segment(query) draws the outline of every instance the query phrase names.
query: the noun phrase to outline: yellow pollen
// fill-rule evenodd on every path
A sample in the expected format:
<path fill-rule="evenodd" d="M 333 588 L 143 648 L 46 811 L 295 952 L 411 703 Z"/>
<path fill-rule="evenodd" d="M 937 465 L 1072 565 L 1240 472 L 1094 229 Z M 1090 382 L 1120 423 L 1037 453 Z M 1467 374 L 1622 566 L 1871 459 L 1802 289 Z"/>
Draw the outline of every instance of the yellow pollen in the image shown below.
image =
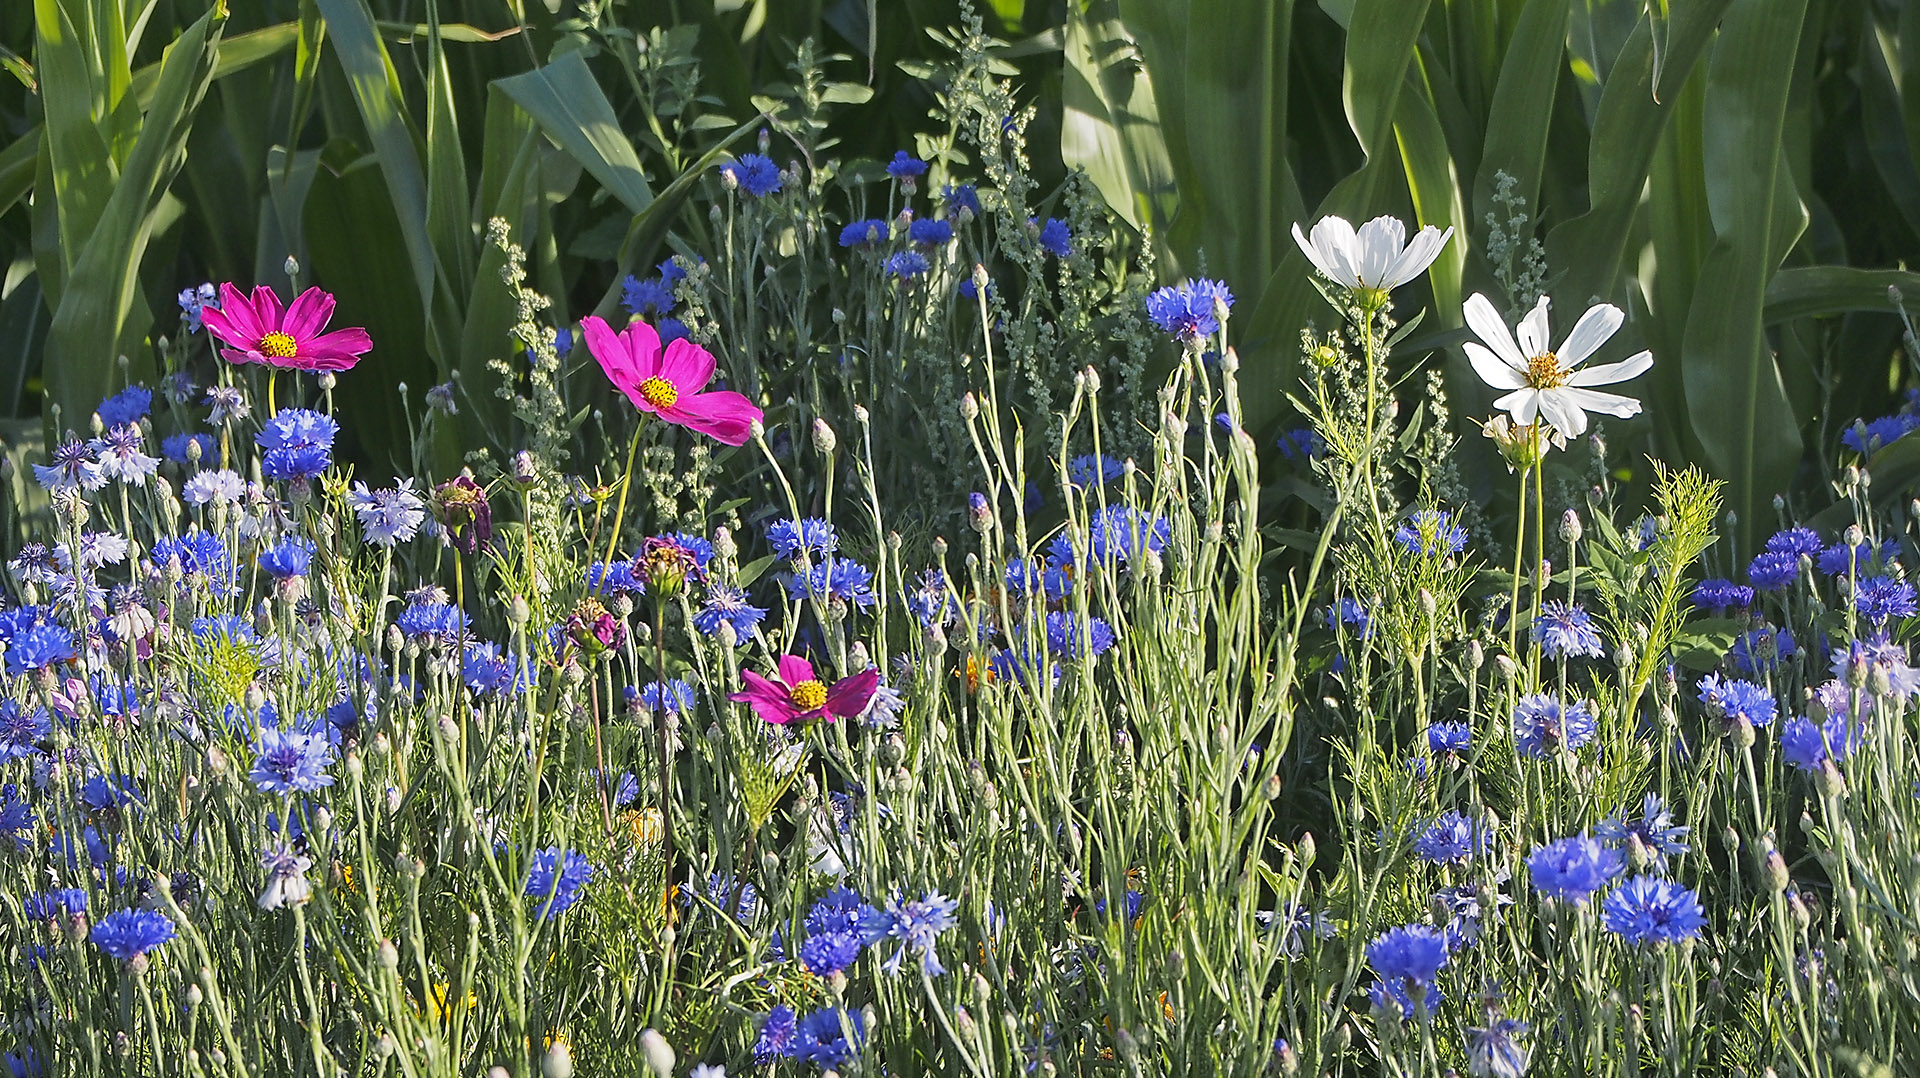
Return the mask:
<path fill-rule="evenodd" d="M 678 391 L 674 384 L 661 377 L 656 376 L 644 379 L 639 386 L 639 392 L 642 398 L 655 408 L 668 408 L 674 405 L 678 397 Z"/>
<path fill-rule="evenodd" d="M 1527 381 L 1532 388 L 1541 389 L 1549 389 L 1565 385 L 1569 372 L 1561 367 L 1554 352 L 1547 352 L 1530 359 L 1528 364 Z"/>
<path fill-rule="evenodd" d="M 790 702 L 803 711 L 814 711 L 824 706 L 827 698 L 827 688 L 821 680 L 809 679 L 791 687 L 789 691 Z"/>
<path fill-rule="evenodd" d="M 260 340 L 258 349 L 261 354 L 277 358 L 293 358 L 297 351 L 297 341 L 290 335 L 278 330 L 264 334 Z"/>

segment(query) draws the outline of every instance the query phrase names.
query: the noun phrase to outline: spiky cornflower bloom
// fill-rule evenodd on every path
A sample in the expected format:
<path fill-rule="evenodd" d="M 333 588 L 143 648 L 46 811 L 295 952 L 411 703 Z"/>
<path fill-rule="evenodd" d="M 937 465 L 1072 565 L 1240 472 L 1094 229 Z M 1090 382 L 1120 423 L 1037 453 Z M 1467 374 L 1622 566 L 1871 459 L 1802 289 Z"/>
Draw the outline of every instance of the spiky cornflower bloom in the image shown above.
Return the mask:
<path fill-rule="evenodd" d="M 1349 627 L 1352 634 L 1364 639 L 1371 637 L 1371 620 L 1365 609 L 1357 600 L 1343 597 L 1328 607 L 1324 618 L 1328 628 L 1338 633 L 1344 625 Z"/>
<path fill-rule="evenodd" d="M 1465 755 L 1471 746 L 1471 732 L 1467 723 L 1435 722 L 1428 727 L 1427 738 L 1430 752 L 1436 755 Z"/>
<path fill-rule="evenodd" d="M 923 628 L 950 624 L 958 614 L 946 576 L 940 569 L 928 568 L 920 574 L 917 585 L 905 594 L 905 602 L 909 611 L 913 613 Z"/>
<path fill-rule="evenodd" d="M 798 521 L 786 519 L 777 520 L 768 526 L 767 538 L 775 553 L 781 558 L 792 560 L 804 553 L 811 558 L 821 557 L 838 549 L 837 532 L 831 523 L 821 518 L 806 518 Z"/>
<path fill-rule="evenodd" d="M 1850 548 L 1843 540 L 1827 548 L 1817 557 L 1817 565 L 1821 572 L 1829 577 L 1858 576 L 1874 569 L 1883 569 L 1894 561 L 1900 551 L 1897 540 L 1886 540 L 1877 547 L 1866 541 Z"/>
<path fill-rule="evenodd" d="M 896 889 L 876 916 L 863 917 L 862 930 L 866 942 L 876 946 L 885 941 L 896 941 L 899 945 L 894 954 L 882 964 L 882 969 L 890 975 L 897 974 L 909 950 L 920 956 L 924 973 L 935 977 L 947 971 L 937 960 L 936 945 L 939 937 L 957 924 L 958 900 L 944 897 L 937 891 L 930 891 L 917 899 L 907 899 Z"/>
<path fill-rule="evenodd" d="M 928 162 L 914 157 L 905 150 L 898 150 L 886 167 L 886 171 L 889 176 L 908 185 L 928 171 Z"/>
<path fill-rule="evenodd" d="M 846 248 L 876 247 L 887 241 L 891 233 L 890 225 L 887 221 L 879 219 L 865 219 L 850 223 L 841 230 L 838 240 L 840 246 Z"/>
<path fill-rule="evenodd" d="M 694 706 L 696 699 L 695 689 L 683 679 L 669 679 L 664 692 L 661 681 L 652 681 L 639 690 L 637 701 L 649 713 L 663 711 L 676 714 L 685 714 Z"/>
<path fill-rule="evenodd" d="M 1721 721 L 1730 728 L 1744 723 L 1749 727 L 1758 728 L 1770 725 L 1777 715 L 1778 705 L 1772 693 L 1763 686 L 1747 681 L 1726 678 L 1717 673 L 1709 673 L 1698 683 L 1698 697 L 1710 716 Z"/>
<path fill-rule="evenodd" d="M 737 391 L 707 389 L 716 372 L 716 358 L 705 348 L 686 338 L 663 343 L 660 333 L 643 322 L 634 322 L 616 333 L 603 319 L 591 315 L 580 323 L 590 352 L 614 386 L 626 396 L 639 412 L 738 447 L 750 438 L 753 425 L 763 418 L 762 410 Z"/>
<path fill-rule="evenodd" d="M 1421 1016 L 1424 1007 L 1424 1021 L 1431 1022 L 1443 1003 L 1443 998 L 1437 986 L 1429 985 L 1420 990 L 1421 1001 L 1418 1005 L 1403 983 L 1395 981 L 1377 980 L 1367 990 L 1374 1016 L 1401 1022 L 1412 1021 Z"/>
<path fill-rule="evenodd" d="M 803 965 L 808 971 L 820 976 L 827 976 L 844 971 L 858 959 L 863 947 L 863 940 L 855 931 L 842 931 L 810 935 L 801 944 L 799 955 Z"/>
<path fill-rule="evenodd" d="M 782 179 L 780 169 L 770 158 L 758 153 L 748 153 L 739 156 L 736 160 L 722 166 L 720 170 L 742 189 L 755 198 L 762 198 L 782 190 Z"/>
<path fill-rule="evenodd" d="M 950 217 L 959 218 L 966 214 L 974 218 L 980 217 L 982 212 L 976 185 L 971 184 L 949 185 L 942 187 L 941 196 L 946 213 Z"/>
<path fill-rule="evenodd" d="M 728 697 L 731 701 L 748 703 L 763 720 L 776 725 L 803 724 L 823 719 L 830 722 L 838 718 L 855 718 L 864 711 L 878 686 L 879 671 L 871 667 L 837 681 L 830 686 L 816 674 L 811 663 L 799 656 L 783 655 L 778 658 L 777 679 L 770 679 L 744 668 L 739 672 L 747 688 Z"/>
<path fill-rule="evenodd" d="M 952 238 L 953 232 L 951 224 L 946 220 L 931 218 L 913 220 L 909 226 L 908 235 L 911 242 L 924 247 L 935 248 L 945 246 Z"/>
<path fill-rule="evenodd" d="M 1444 554 L 1460 554 L 1469 540 L 1466 530 L 1454 523 L 1451 513 L 1444 510 L 1427 509 L 1414 512 L 1395 532 L 1394 540 L 1411 553 L 1426 557 L 1438 557 Z"/>
<path fill-rule="evenodd" d="M 1576 750 L 1592 740 L 1596 732 L 1595 720 L 1584 704 L 1578 701 L 1565 704 L 1547 694 L 1532 694 L 1522 698 L 1515 707 L 1512 718 L 1515 747 L 1518 755 L 1538 759 L 1545 758 L 1563 749 Z"/>
<path fill-rule="evenodd" d="M 304 874 L 312 865 L 312 859 L 282 842 L 266 847 L 260 857 L 260 864 L 266 875 L 266 882 L 256 904 L 263 910 L 275 910 L 288 906 L 299 906 L 307 903 L 311 896 L 311 883 Z"/>
<path fill-rule="evenodd" d="M 1798 654 L 1796 642 L 1790 630 L 1763 624 L 1738 636 L 1727 654 L 1732 668 L 1746 677 L 1758 677 Z"/>
<path fill-rule="evenodd" d="M 202 402 L 209 407 L 208 423 L 218 426 L 243 420 L 250 415 L 251 405 L 243 389 L 235 385 L 215 385 L 209 387 Z"/>
<path fill-rule="evenodd" d="M 230 283 L 221 284 L 219 307 L 202 307 L 201 316 L 210 335 L 227 345 L 221 355 L 233 364 L 262 364 L 276 368 L 316 371 L 344 371 L 354 366 L 373 346 L 366 330 L 356 327 L 323 334 L 336 305 L 334 297 L 316 287 L 309 288 L 283 310 L 279 298 L 269 286 L 256 286 L 249 298 Z"/>
<path fill-rule="evenodd" d="M 203 464 L 217 464 L 217 443 L 211 434 L 204 433 L 181 433 L 170 434 L 161 440 L 162 456 L 184 467 L 195 464 L 189 446 L 197 445 L 199 452 L 199 461 Z"/>
<path fill-rule="evenodd" d="M 566 637 L 583 650 L 588 658 L 594 658 L 609 650 L 617 650 L 624 646 L 627 636 L 625 623 L 606 608 L 600 600 L 589 594 L 579 601 L 565 622 L 564 630 Z"/>
<path fill-rule="evenodd" d="M 258 554 L 258 564 L 260 569 L 277 580 L 282 581 L 304 577 L 309 573 L 316 546 L 311 541 L 299 536 L 289 536 Z"/>
<path fill-rule="evenodd" d="M 102 400 L 93 413 L 100 418 L 103 426 L 109 429 L 124 425 L 136 424 L 149 414 L 153 392 L 144 386 L 131 385 L 121 391 Z"/>
<path fill-rule="evenodd" d="M 1464 864 L 1489 847 L 1492 840 L 1485 823 L 1453 810 L 1441 815 L 1415 839 L 1414 850 L 1423 860 L 1436 864 Z"/>
<path fill-rule="evenodd" d="M 873 572 L 851 558 L 835 557 L 812 567 L 805 575 L 791 574 L 783 582 L 791 599 L 797 602 L 810 596 L 820 600 L 846 603 L 863 610 L 870 609 L 877 600 L 872 588 Z"/>
<path fill-rule="evenodd" d="M 707 636 L 717 636 L 722 624 L 731 625 L 737 641 L 748 638 L 768 613 L 768 609 L 755 606 L 750 603 L 745 590 L 722 583 L 709 583 L 705 600 L 693 616 L 692 623 L 696 630 Z"/>
<path fill-rule="evenodd" d="M 1816 557 L 1827 547 L 1816 531 L 1801 526 L 1780 530 L 1769 537 L 1764 546 L 1765 551 L 1775 553 L 1787 553 L 1797 557 L 1801 555 Z"/>
<path fill-rule="evenodd" d="M 76 655 L 73 634 L 63 626 L 52 623 L 38 623 L 18 632 L 6 646 L 5 665 L 8 674 L 13 677 L 21 677 L 28 673 L 75 661 Z"/>
<path fill-rule="evenodd" d="M 1701 581 L 1695 588 L 1692 597 L 1694 607 L 1719 613 L 1735 610 L 1743 610 L 1751 606 L 1755 595 L 1754 589 L 1725 579 L 1716 578 Z"/>
<path fill-rule="evenodd" d="M 1605 928 L 1630 944 L 1677 944 L 1698 935 L 1706 922 L 1703 908 L 1695 892 L 1663 878 L 1647 875 L 1638 875 L 1621 884 L 1608 895 L 1602 906 L 1602 922 Z"/>
<path fill-rule="evenodd" d="M 1088 617 L 1084 634 L 1075 614 L 1065 611 L 1050 611 L 1044 620 L 1049 651 L 1064 659 L 1096 658 L 1114 646 L 1117 636 L 1111 625 L 1102 618 Z"/>
<path fill-rule="evenodd" d="M 1111 505 L 1090 517 L 1087 538 L 1087 559 L 1095 564 L 1129 567 L 1147 552 L 1160 553 L 1171 537 L 1171 524 L 1166 518 L 1153 516 L 1126 505 Z M 1072 543 L 1065 533 L 1055 536 L 1048 546 L 1048 553 L 1055 562 L 1064 565 L 1075 565 Z"/>
<path fill-rule="evenodd" d="M 139 793 L 134 778 L 125 774 L 96 774 L 88 777 L 79 793 L 79 800 L 95 813 L 109 812 L 144 801 Z"/>
<path fill-rule="evenodd" d="M 291 408 L 281 410 L 268 420 L 254 440 L 263 451 L 261 458 L 261 475 L 271 480 L 308 480 L 316 477 L 332 466 L 331 448 L 339 430 L 337 422 L 322 413 L 306 409 Z"/>
<path fill-rule="evenodd" d="M 156 569 L 179 570 L 181 589 L 203 586 L 218 594 L 230 594 L 236 587 L 237 571 L 223 541 L 218 535 L 195 528 L 182 535 L 155 540 L 149 552 L 149 560 Z"/>
<path fill-rule="evenodd" d="M 310 793 L 333 784 L 333 778 L 324 771 L 334 760 L 333 750 L 324 734 L 304 732 L 287 727 L 263 725 L 258 734 L 255 760 L 249 777 L 261 791 L 275 794 Z"/>
<path fill-rule="evenodd" d="M 211 282 L 204 282 L 198 286 L 182 289 L 176 296 L 187 334 L 200 333 L 204 324 L 203 315 L 207 307 L 218 309 L 220 302 L 217 290 Z"/>
<path fill-rule="evenodd" d="M 1525 1022 L 1509 1018 L 1490 1018 L 1489 1025 L 1482 1027 L 1467 1027 L 1468 1074 L 1475 1078 L 1524 1078 L 1530 1065 L 1530 1051 L 1524 1043 L 1516 1039 L 1528 1033 L 1531 1027 Z"/>
<path fill-rule="evenodd" d="M 32 835 L 35 819 L 34 807 L 20 795 L 16 784 L 8 783 L 0 786 L 0 837 L 12 838 L 17 850 L 26 851 L 32 844 Z"/>
<path fill-rule="evenodd" d="M 856 892 L 843 885 L 832 889 L 815 902 L 804 919 L 804 928 L 811 934 L 829 934 L 843 932 L 863 932 L 863 925 L 873 923 L 872 919 L 881 915 L 874 907 L 864 902 Z"/>
<path fill-rule="evenodd" d="M 534 851 L 523 893 L 536 901 L 536 917 L 542 921 L 561 914 L 577 902 L 582 892 L 591 881 L 596 870 L 594 864 L 580 853 L 555 846 Z"/>
<path fill-rule="evenodd" d="M 1066 221 L 1056 218 L 1050 218 L 1041 224 L 1037 218 L 1029 219 L 1029 227 L 1037 229 L 1039 246 L 1044 250 L 1060 258 L 1067 258 L 1072 254 L 1071 233 Z"/>
<path fill-rule="evenodd" d="M 65 543 L 57 548 L 56 554 L 69 570 L 76 567 L 83 572 L 89 573 L 107 566 L 118 565 L 125 561 L 130 549 L 129 540 L 124 536 L 111 532 L 88 531 L 81 534 L 70 552 Z"/>
<path fill-rule="evenodd" d="M 463 553 L 472 554 L 489 543 L 493 533 L 490 507 L 485 490 L 470 476 L 460 475 L 439 485 L 428 500 L 429 507 L 441 527 L 442 534 L 448 544 Z"/>
<path fill-rule="evenodd" d="M 1909 665 L 1906 645 L 1896 642 L 1883 631 L 1872 636 L 1853 640 L 1844 652 L 1835 652 L 1831 668 L 1835 678 L 1843 682 L 1860 684 L 1877 693 L 1908 699 L 1920 694 L 1920 671 Z M 1835 713 L 1843 709 L 1829 709 Z"/>
<path fill-rule="evenodd" d="M 365 541 L 371 545 L 390 548 L 401 542 L 412 541 L 426 517 L 426 504 L 413 487 L 411 477 L 400 480 L 397 487 L 370 490 L 364 482 L 356 482 L 346 499 L 360 521 Z"/>
<path fill-rule="evenodd" d="M 1223 304 L 1230 309 L 1235 301 L 1232 293 L 1223 282 L 1207 279 L 1185 281 L 1179 286 L 1163 287 L 1148 295 L 1144 301 L 1148 317 L 1161 329 L 1183 343 L 1202 341 L 1218 333 L 1220 328 L 1217 315 L 1217 304 Z"/>
<path fill-rule="evenodd" d="M 1589 614 L 1580 604 L 1550 599 L 1542 605 L 1542 613 L 1533 624 L 1532 639 L 1542 646 L 1544 654 L 1552 658 L 1583 656 L 1599 657 L 1605 654 L 1604 646 Z"/>
<path fill-rule="evenodd" d="M 85 914 L 89 908 L 87 891 L 77 888 L 56 888 L 28 896 L 23 903 L 23 913 L 30 922 L 52 922 L 76 915 Z"/>
<path fill-rule="evenodd" d="M 690 577 L 697 582 L 704 579 L 703 562 L 696 550 L 686 542 L 690 537 L 676 534 L 650 537 L 642 545 L 641 555 L 634 560 L 636 571 L 651 594 L 664 599 L 676 595 Z"/>
<path fill-rule="evenodd" d="M 785 1005 L 775 1005 L 763 1022 L 754 1047 L 754 1058 L 757 1063 L 765 1064 L 775 1059 L 790 1058 L 797 1024 L 796 1011 Z"/>
<path fill-rule="evenodd" d="M 590 562 L 585 574 L 586 583 L 589 590 L 598 595 L 644 595 L 647 589 L 633 560 L 622 560 L 610 564 L 599 561 Z"/>
<path fill-rule="evenodd" d="M 394 620 L 393 624 L 409 639 L 427 646 L 450 645 L 460 640 L 471 621 L 470 617 L 461 609 L 443 601 L 418 601 L 409 603 Z"/>
<path fill-rule="evenodd" d="M 94 439 L 92 443 L 102 474 L 111 480 L 134 486 L 145 486 L 146 478 L 158 469 L 160 461 L 144 452 L 145 435 L 137 424 L 124 424 L 110 428 L 103 437 Z"/>
<path fill-rule="evenodd" d="M 1820 772 L 1826 763 L 1846 758 L 1857 746 L 1862 729 L 1849 723 L 1845 713 L 1832 716 L 1819 725 L 1806 718 L 1795 717 L 1785 721 L 1781 734 L 1781 754 L 1788 764 L 1805 773 Z"/>
<path fill-rule="evenodd" d="M 621 306 L 632 315 L 653 318 L 671 313 L 678 304 L 670 286 L 658 278 L 642 279 L 629 274 L 623 281 Z"/>
<path fill-rule="evenodd" d="M 108 956 L 123 962 L 129 962 L 142 957 L 175 938 L 176 930 L 171 920 L 164 914 L 154 910 L 130 908 L 108 914 L 95 923 L 88 938 Z"/>
<path fill-rule="evenodd" d="M 1284 458 L 1297 463 L 1306 463 L 1326 455 L 1327 448 L 1324 438 L 1311 428 L 1303 427 L 1283 432 L 1276 443 Z"/>
<path fill-rule="evenodd" d="M 1439 971 L 1447 964 L 1448 952 L 1444 935 L 1438 929 L 1422 924 L 1411 924 L 1388 929 L 1369 942 L 1366 949 L 1369 965 L 1400 1001 L 1405 1002 L 1418 992 L 1434 987 Z"/>
<path fill-rule="evenodd" d="M 1642 802 L 1641 815 L 1637 818 L 1621 816 L 1604 819 L 1593 828 L 1596 835 L 1620 851 L 1628 851 L 1636 842 L 1650 856 L 1654 866 L 1663 870 L 1668 857 L 1688 853 L 1690 848 L 1683 840 L 1690 830 L 1689 826 L 1676 824 L 1672 813 L 1659 795 L 1648 791 Z"/>
<path fill-rule="evenodd" d="M 38 755 L 38 743 L 52 735 L 51 718 L 44 707 L 30 709 L 11 699 L 0 701 L 0 765 L 15 759 L 28 759 Z"/>
<path fill-rule="evenodd" d="M 902 251 L 889 256 L 884 263 L 885 272 L 905 282 L 930 272 L 931 265 L 923 255 L 915 251 Z"/>
<path fill-rule="evenodd" d="M 1086 454 L 1073 457 L 1068 461 L 1066 470 L 1069 481 L 1078 489 L 1102 486 L 1121 477 L 1125 471 L 1124 462 L 1103 454 Z"/>
<path fill-rule="evenodd" d="M 180 497 L 188 504 L 196 506 L 215 505 L 236 505 L 246 496 L 246 484 L 236 472 L 223 469 L 210 469 L 197 472 L 183 483 Z"/>
<path fill-rule="evenodd" d="M 1877 628 L 1882 627 L 1891 619 L 1912 617 L 1920 611 L 1913 584 L 1886 576 L 1874 576 L 1860 581 L 1852 596 L 1855 611 Z"/>
<path fill-rule="evenodd" d="M 475 695 L 501 695 L 526 688 L 532 681 L 531 673 L 523 667 L 516 679 L 514 658 L 492 642 L 480 641 L 467 644 L 463 650 L 461 678 Z"/>
<path fill-rule="evenodd" d="M 865 1038 L 864 1021 L 861 1011 L 828 1006 L 802 1017 L 797 1024 L 789 1050 L 790 1058 L 817 1064 L 824 1070 L 841 1068 L 854 1059 Z"/>
<path fill-rule="evenodd" d="M 1534 848 L 1527 861 L 1534 888 L 1541 893 L 1565 901 L 1583 903 L 1593 894 L 1601 890 L 1625 869 L 1624 860 L 1617 851 L 1583 835 L 1566 838 Z"/>
<path fill-rule="evenodd" d="M 98 461 L 96 451 L 90 443 L 77 440 L 70 440 L 56 447 L 49 455 L 49 465 L 33 465 L 36 481 L 48 491 L 67 491 L 76 490 L 95 491 L 104 487 L 109 480 Z"/>
<path fill-rule="evenodd" d="M 1750 563 L 1747 572 L 1749 582 L 1757 592 L 1775 592 L 1782 591 L 1792 586 L 1798 578 L 1800 555 L 1784 552 L 1764 552 L 1755 556 Z"/>

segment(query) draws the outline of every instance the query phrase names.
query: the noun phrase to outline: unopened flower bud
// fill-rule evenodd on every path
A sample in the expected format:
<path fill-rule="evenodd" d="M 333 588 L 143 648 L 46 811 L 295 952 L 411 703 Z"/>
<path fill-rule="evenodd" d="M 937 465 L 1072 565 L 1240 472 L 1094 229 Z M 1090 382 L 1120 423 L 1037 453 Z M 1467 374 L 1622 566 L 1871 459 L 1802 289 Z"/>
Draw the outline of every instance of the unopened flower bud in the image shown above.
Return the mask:
<path fill-rule="evenodd" d="M 816 451 L 823 454 L 832 454 L 837 447 L 837 438 L 834 431 L 824 418 L 817 417 L 813 420 L 812 429 L 812 442 Z"/>
<path fill-rule="evenodd" d="M 1569 508 L 1563 512 L 1559 527 L 1559 535 L 1563 542 L 1570 544 L 1576 544 L 1580 542 L 1583 536 L 1583 527 L 1578 513 L 1573 509 Z"/>
<path fill-rule="evenodd" d="M 672 1078 L 676 1060 L 676 1053 L 664 1036 L 654 1029 L 650 1028 L 643 1031 L 640 1037 L 640 1045 L 648 1067 L 657 1078 Z"/>
<path fill-rule="evenodd" d="M 541 1070 L 543 1078 L 573 1078 L 574 1070 L 574 1063 L 570 1048 L 566 1040 L 556 1037 L 541 1060 Z M 737 180 L 731 180 L 732 172 L 723 172 L 723 176 L 728 177 L 732 184 L 737 185 Z"/>
<path fill-rule="evenodd" d="M 972 391 L 968 391 L 961 399 L 960 408 L 963 419 L 970 422 L 976 419 L 979 414 L 979 404 Z"/>

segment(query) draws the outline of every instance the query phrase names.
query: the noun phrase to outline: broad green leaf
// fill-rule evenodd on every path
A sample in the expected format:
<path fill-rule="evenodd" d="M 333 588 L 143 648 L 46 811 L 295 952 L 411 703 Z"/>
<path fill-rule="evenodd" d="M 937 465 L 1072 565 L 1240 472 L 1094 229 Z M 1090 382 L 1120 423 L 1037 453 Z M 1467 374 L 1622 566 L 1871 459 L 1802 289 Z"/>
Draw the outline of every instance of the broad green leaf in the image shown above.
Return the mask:
<path fill-rule="evenodd" d="M 1570 22 L 1570 0 L 1527 0 L 1505 50 L 1486 123 L 1486 137 L 1472 191 L 1472 218 L 1468 223 L 1474 236 L 1484 235 L 1481 222 L 1492 209 L 1496 174 L 1503 171 L 1516 179 L 1515 191 L 1530 209 L 1538 211 L 1540 182 L 1545 162 L 1556 91 L 1563 71 L 1567 30 Z"/>
<path fill-rule="evenodd" d="M 571 51 L 545 66 L 495 83 L 540 124 L 543 130 L 628 208 L 631 213 L 640 214 L 653 200 L 653 195 L 633 146 L 622 132 L 616 115 L 580 53 Z"/>
<path fill-rule="evenodd" d="M 1172 163 L 1160 132 L 1162 121 L 1155 100 L 1153 79 L 1118 14 L 1118 0 L 1100 0 L 1084 13 L 1070 6 L 1065 34 L 1061 150 L 1064 162 L 1084 168 L 1109 205 L 1136 230 L 1151 226 L 1162 230 L 1178 208 L 1178 191 Z"/>
<path fill-rule="evenodd" d="M 1782 269 L 1773 276 L 1766 287 L 1764 321 L 1769 324 L 1800 318 L 1834 315 L 1850 311 L 1892 313 L 1895 308 L 1888 289 L 1897 289 L 1911 302 L 1920 301 L 1920 273 L 1895 270 L 1871 270 L 1840 266 L 1814 266 Z"/>
<path fill-rule="evenodd" d="M 1403 94 L 1394 129 L 1417 219 L 1416 226 L 1455 227 L 1457 237 L 1448 243 L 1427 273 L 1441 325 L 1457 325 L 1462 321 L 1461 285 L 1466 255 L 1468 230 L 1461 186 L 1438 117 L 1416 72 L 1409 77 L 1410 88 Z"/>

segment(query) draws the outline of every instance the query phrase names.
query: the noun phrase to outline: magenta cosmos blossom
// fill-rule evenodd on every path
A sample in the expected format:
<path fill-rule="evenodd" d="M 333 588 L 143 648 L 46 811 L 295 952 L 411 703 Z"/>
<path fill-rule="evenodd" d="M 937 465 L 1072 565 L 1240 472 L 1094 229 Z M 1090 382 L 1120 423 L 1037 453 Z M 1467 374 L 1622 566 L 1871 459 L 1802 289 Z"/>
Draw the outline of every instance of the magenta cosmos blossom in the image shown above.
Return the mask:
<path fill-rule="evenodd" d="M 783 655 L 778 659 L 778 679 L 769 679 L 749 670 L 741 670 L 741 676 L 748 686 L 745 691 L 731 695 L 730 700 L 749 703 L 762 718 L 777 725 L 856 717 L 866 709 L 877 688 L 879 676 L 877 668 L 870 668 L 840 680 L 830 686 L 818 678 L 810 662 L 797 656 Z"/>
<path fill-rule="evenodd" d="M 268 286 L 257 286 L 249 298 L 230 283 L 221 284 L 221 307 L 202 307 L 203 325 L 228 346 L 223 353 L 231 363 L 256 363 L 278 368 L 317 371 L 344 371 L 354 366 L 373 345 L 365 329 L 356 327 L 323 334 L 336 304 L 333 296 L 316 287 L 308 289 L 283 310 L 278 296 Z"/>
<path fill-rule="evenodd" d="M 616 335 L 603 319 L 590 316 L 581 322 L 588 348 L 613 383 L 642 411 L 735 446 L 744 444 L 751 435 L 751 424 L 761 419 L 763 412 L 740 393 L 728 391 L 702 392 L 715 374 L 716 360 L 707 350 L 687 339 L 676 339 L 663 350 L 656 330 L 643 322 L 635 322 Z"/>

